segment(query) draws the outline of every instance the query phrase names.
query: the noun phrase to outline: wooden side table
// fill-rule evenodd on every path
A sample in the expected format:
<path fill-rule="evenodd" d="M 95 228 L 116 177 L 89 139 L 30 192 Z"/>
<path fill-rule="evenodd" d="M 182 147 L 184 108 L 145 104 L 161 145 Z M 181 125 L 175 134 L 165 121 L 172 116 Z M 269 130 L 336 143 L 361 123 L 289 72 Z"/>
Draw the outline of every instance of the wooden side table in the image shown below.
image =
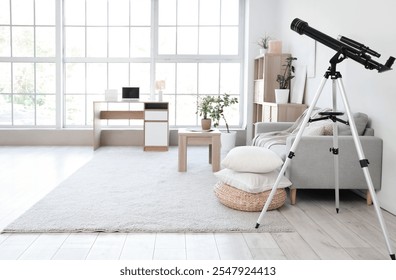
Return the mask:
<path fill-rule="evenodd" d="M 178 172 L 185 172 L 187 169 L 187 145 L 209 145 L 209 163 L 211 163 L 213 172 L 216 172 L 220 170 L 220 164 L 221 132 L 217 130 L 209 131 L 211 132 L 201 131 L 195 131 L 184 129 L 178 129 Z"/>

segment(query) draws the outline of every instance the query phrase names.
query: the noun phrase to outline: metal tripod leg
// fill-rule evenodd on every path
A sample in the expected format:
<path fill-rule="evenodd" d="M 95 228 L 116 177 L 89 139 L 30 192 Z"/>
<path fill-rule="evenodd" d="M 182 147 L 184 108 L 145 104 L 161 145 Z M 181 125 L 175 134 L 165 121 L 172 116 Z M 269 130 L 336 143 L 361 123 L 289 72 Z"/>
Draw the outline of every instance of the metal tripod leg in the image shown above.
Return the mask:
<path fill-rule="evenodd" d="M 266 213 L 276 191 L 282 178 L 294 155 L 294 153 L 302 136 L 303 132 L 307 125 L 318 100 L 325 84 L 328 78 L 323 77 L 319 87 L 315 95 L 312 103 L 307 112 L 305 116 L 291 148 L 289 152 L 278 176 L 274 184 L 265 204 L 261 212 L 256 224 L 256 228 L 258 228 Z"/>
<path fill-rule="evenodd" d="M 330 149 L 333 154 L 334 160 L 334 174 L 335 178 L 334 182 L 335 190 L 335 205 L 336 211 L 338 214 L 339 210 L 339 158 L 338 154 L 339 154 L 338 133 L 338 129 L 337 122 L 333 120 L 333 147 L 334 148 Z M 333 108 L 333 112 L 337 112 L 337 92 L 336 85 L 337 87 L 336 81 L 334 78 L 332 81 L 332 92 Z"/>
<path fill-rule="evenodd" d="M 387 228 L 380 208 L 371 177 L 368 167 L 368 161 L 365 157 L 358 134 L 354 120 L 350 110 L 349 104 L 346 95 L 344 87 L 341 78 L 337 80 L 342 99 L 345 107 L 346 112 L 348 116 L 350 126 L 355 145 L 359 159 L 360 164 L 362 168 L 368 187 L 370 193 L 372 198 L 374 207 L 379 221 L 390 256 L 392 260 L 395 260 L 395 255 L 393 251 L 392 252 L 392 247 L 389 240 Z"/>

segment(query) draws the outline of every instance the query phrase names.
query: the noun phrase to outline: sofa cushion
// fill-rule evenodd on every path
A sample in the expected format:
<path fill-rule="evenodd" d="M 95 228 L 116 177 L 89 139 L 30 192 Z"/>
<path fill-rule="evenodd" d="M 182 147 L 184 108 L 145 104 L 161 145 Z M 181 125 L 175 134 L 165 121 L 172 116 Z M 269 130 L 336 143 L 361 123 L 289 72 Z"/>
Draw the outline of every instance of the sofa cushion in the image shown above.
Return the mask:
<path fill-rule="evenodd" d="M 354 112 L 353 116 L 358 134 L 359 135 L 364 135 L 365 130 L 368 124 L 368 117 L 366 114 L 359 112 L 355 113 Z M 351 130 L 349 125 L 346 125 L 341 123 L 340 125 L 339 123 L 339 135 L 352 135 Z"/>
<path fill-rule="evenodd" d="M 283 163 L 282 159 L 278 155 L 272 151 L 266 148 L 259 147 L 253 146 L 240 146 L 232 149 L 228 153 L 222 162 L 222 165 L 226 168 L 236 171 L 240 172 L 244 172 L 263 173 L 270 172 L 280 167 Z"/>
<path fill-rule="evenodd" d="M 249 193 L 257 193 L 269 190 L 272 188 L 277 178 L 279 173 L 278 171 L 274 171 L 267 173 L 261 173 L 237 172 L 227 168 L 225 168 L 213 174 L 219 179 L 219 180 L 226 184 Z M 289 186 L 292 184 L 289 179 L 284 176 L 283 175 L 278 188 L 284 188 Z"/>
<path fill-rule="evenodd" d="M 304 131 L 303 135 L 306 136 L 330 135 L 333 135 L 333 122 L 328 119 L 314 122 L 308 124 Z M 368 117 L 366 114 L 359 112 L 353 114 L 353 116 L 358 134 L 359 136 L 364 135 L 365 130 L 368 124 Z M 351 126 L 338 122 L 337 123 L 339 130 L 339 135 L 352 135 L 350 127 Z M 347 116 L 345 115 L 341 117 L 341 119 L 347 120 Z"/>
<path fill-rule="evenodd" d="M 331 120 L 330 123 L 327 121 L 317 121 L 319 122 L 314 122 L 309 124 L 304 130 L 303 132 L 303 136 L 317 136 L 324 135 L 328 134 L 328 131 L 332 129 L 332 124 Z"/>

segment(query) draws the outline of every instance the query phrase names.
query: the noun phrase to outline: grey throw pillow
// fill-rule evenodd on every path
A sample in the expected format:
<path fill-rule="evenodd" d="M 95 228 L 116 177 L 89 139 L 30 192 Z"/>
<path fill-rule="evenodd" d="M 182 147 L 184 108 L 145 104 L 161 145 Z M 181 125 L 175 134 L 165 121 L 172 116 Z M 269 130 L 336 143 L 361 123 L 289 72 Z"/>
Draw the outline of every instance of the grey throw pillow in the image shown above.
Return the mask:
<path fill-rule="evenodd" d="M 359 135 L 363 135 L 368 123 L 368 117 L 366 114 L 359 112 L 355 113 L 354 112 L 353 116 L 358 134 Z M 339 135 L 352 135 L 351 130 L 349 125 L 347 125 L 340 123 L 339 126 Z"/>

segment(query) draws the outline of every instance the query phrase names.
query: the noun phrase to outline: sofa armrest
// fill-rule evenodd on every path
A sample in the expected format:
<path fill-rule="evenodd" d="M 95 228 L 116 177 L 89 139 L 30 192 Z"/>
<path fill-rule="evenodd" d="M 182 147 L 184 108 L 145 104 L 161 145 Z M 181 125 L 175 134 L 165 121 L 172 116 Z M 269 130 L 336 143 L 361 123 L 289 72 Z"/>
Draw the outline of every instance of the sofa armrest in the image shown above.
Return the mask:
<path fill-rule="evenodd" d="M 292 122 L 258 122 L 254 124 L 254 131 L 256 136 L 259 133 L 263 133 L 276 131 L 280 131 L 285 130 L 291 127 L 294 123 Z"/>
<path fill-rule="evenodd" d="M 333 145 L 333 136 L 306 136 L 301 138 L 300 142 L 295 151 L 295 156 L 292 160 L 286 174 L 297 188 L 334 188 L 334 156 L 329 150 Z M 340 188 L 349 189 L 366 189 L 367 185 L 359 160 L 354 142 L 352 136 L 339 136 L 339 170 Z M 369 162 L 369 169 L 375 189 L 380 189 L 381 185 L 382 165 L 382 156 L 383 146 L 382 139 L 374 136 L 359 136 L 364 153 Z M 295 140 L 295 136 L 289 136 L 286 142 L 286 152 L 290 150 L 292 144 Z"/>

